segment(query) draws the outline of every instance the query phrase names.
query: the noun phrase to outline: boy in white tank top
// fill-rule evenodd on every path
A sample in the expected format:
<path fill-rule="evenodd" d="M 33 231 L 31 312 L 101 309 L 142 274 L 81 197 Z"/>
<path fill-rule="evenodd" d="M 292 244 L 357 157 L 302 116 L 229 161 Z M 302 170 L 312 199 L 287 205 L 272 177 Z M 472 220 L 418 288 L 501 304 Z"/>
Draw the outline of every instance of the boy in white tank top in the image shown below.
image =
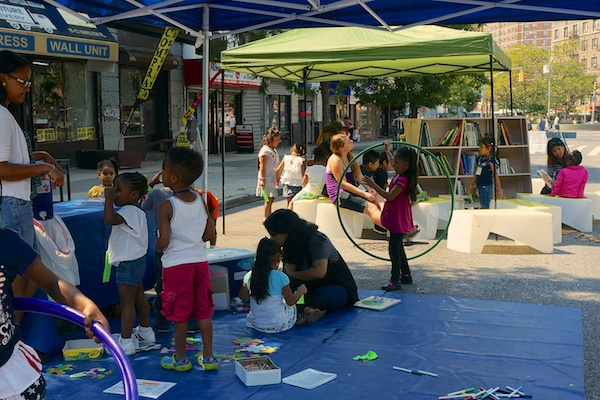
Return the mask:
<path fill-rule="evenodd" d="M 219 361 L 214 357 L 212 349 L 212 323 L 213 307 L 212 292 L 205 242 L 214 240 L 215 231 L 213 219 L 209 218 L 206 205 L 198 193 L 190 189 L 191 185 L 202 174 L 203 162 L 201 154 L 187 148 L 174 147 L 166 154 L 163 175 L 163 184 L 173 190 L 173 196 L 162 203 L 159 208 L 159 228 L 160 236 L 155 243 L 156 251 L 162 251 L 163 278 L 162 307 L 161 312 L 166 319 L 174 322 L 175 355 L 162 357 L 161 364 L 162 368 L 180 371 L 189 371 L 193 367 L 186 354 L 186 339 L 189 319 L 192 317 L 198 319 L 204 348 L 203 355 L 198 358 L 198 363 L 206 370 L 217 370 Z"/>

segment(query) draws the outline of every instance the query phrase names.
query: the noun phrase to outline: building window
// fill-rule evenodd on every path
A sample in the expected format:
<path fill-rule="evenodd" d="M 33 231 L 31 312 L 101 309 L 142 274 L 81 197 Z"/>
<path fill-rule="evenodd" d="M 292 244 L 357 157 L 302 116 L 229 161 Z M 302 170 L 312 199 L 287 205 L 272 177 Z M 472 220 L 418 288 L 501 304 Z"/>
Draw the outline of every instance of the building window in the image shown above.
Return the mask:
<path fill-rule="evenodd" d="M 598 49 L 598 38 L 593 38 L 592 41 L 592 49 Z"/>
<path fill-rule="evenodd" d="M 95 91 L 94 84 L 94 73 L 86 71 L 86 63 L 71 61 L 51 61 L 34 59 L 32 67 L 35 83 L 32 87 L 33 103 L 33 120 L 35 125 L 37 142 L 66 142 L 86 140 L 97 140 Z"/>
<path fill-rule="evenodd" d="M 576 36 L 578 35 L 578 25 L 576 24 L 574 25 L 573 26 L 573 35 Z"/>
<path fill-rule="evenodd" d="M 592 70 L 596 70 L 598 66 L 597 63 L 597 57 L 592 57 L 591 62 L 591 68 Z"/>
<path fill-rule="evenodd" d="M 287 137 L 290 131 L 290 109 L 291 105 L 290 96 L 280 95 L 272 95 L 267 97 L 268 101 L 269 120 L 272 122 L 269 126 L 277 127 L 283 135 Z"/>
<path fill-rule="evenodd" d="M 587 33 L 588 31 L 588 27 L 589 25 L 587 21 L 585 22 L 583 22 L 582 27 L 582 31 L 583 33 Z"/>
<path fill-rule="evenodd" d="M 557 28 L 554 32 L 554 38 L 557 39 L 559 38 L 559 31 Z"/>
<path fill-rule="evenodd" d="M 563 36 L 564 38 L 568 38 L 568 27 L 565 27 L 563 32 Z"/>
<path fill-rule="evenodd" d="M 588 49 L 588 40 L 583 40 L 582 43 L 582 49 L 583 51 L 587 51 Z"/>
<path fill-rule="evenodd" d="M 593 21 L 593 30 L 596 31 L 600 30 L 600 19 L 597 19 Z"/>
<path fill-rule="evenodd" d="M 582 64 L 585 70 L 587 70 L 587 58 L 582 58 L 581 60 L 581 64 Z"/>

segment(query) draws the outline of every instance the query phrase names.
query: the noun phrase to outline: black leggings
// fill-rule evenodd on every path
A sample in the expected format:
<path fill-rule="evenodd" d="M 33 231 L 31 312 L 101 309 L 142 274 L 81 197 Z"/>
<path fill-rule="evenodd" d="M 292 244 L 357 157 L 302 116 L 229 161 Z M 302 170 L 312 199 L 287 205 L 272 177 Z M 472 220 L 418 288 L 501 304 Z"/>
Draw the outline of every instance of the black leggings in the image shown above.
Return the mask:
<path fill-rule="evenodd" d="M 392 262 L 391 279 L 389 279 L 393 282 L 400 282 L 400 274 L 405 275 L 411 275 L 406 254 L 404 248 L 403 244 L 403 240 L 404 234 L 399 234 L 390 232 L 390 236 L 388 249 L 390 258 Z"/>

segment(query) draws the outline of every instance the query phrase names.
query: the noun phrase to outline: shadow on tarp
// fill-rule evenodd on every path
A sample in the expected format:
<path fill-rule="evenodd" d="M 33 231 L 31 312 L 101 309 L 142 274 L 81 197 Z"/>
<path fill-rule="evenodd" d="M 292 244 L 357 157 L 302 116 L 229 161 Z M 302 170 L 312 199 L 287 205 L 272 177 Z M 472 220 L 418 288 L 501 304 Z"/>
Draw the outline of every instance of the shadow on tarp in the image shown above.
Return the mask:
<path fill-rule="evenodd" d="M 245 327 L 244 314 L 217 313 L 214 322 L 215 353 L 231 353 L 234 339 L 244 337 L 263 338 L 267 345 L 279 345 L 280 349 L 269 356 L 282 370 L 282 378 L 308 368 L 337 373 L 337 379 L 311 391 L 282 384 L 248 388 L 236 377 L 233 362 L 221 362 L 217 372 L 203 372 L 195 365 L 193 372 L 183 373 L 162 370 L 158 364 L 161 356 L 158 351 L 141 353 L 131 358 L 137 378 L 177 382 L 176 386 L 164 394 L 160 399 L 198 398 L 212 395 L 219 399 L 257 399 L 372 398 L 428 400 L 450 392 L 470 387 L 520 386 L 535 399 L 566 398 L 573 400 L 584 398 L 583 375 L 583 347 L 581 309 L 437 296 L 390 293 L 386 296 L 402 298 L 401 304 L 380 312 L 361 309 L 352 309 L 329 314 L 315 325 L 302 325 L 282 334 L 266 335 Z M 107 399 L 116 397 L 101 392 L 121 379 L 110 357 L 104 356 L 103 360 L 70 362 L 78 371 L 100 366 L 113 369 L 115 373 L 103 379 L 82 378 L 73 380 L 66 375 L 45 375 L 49 385 L 48 399 Z M 409 374 L 393 370 L 392 366 L 426 370 L 439 374 L 438 378 Z M 367 363 L 353 360 L 353 356 L 366 354 L 370 349 L 378 353 L 379 359 Z M 360 291 L 361 298 L 382 292 Z M 62 363 L 62 359 L 54 358 L 46 367 Z M 159 339 L 170 340 L 170 334 L 159 334 Z"/>

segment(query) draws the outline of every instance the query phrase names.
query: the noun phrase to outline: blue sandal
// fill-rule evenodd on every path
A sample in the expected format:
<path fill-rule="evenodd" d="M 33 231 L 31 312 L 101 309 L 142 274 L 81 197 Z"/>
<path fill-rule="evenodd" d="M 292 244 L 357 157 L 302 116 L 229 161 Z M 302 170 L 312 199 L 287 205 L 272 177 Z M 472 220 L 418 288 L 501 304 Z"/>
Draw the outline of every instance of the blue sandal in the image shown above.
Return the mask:
<path fill-rule="evenodd" d="M 199 358 L 198 356 L 198 364 L 206 371 L 210 371 L 217 370 L 218 368 L 218 362 L 219 362 L 218 358 L 214 356 L 210 356 L 203 359 L 201 355 Z"/>

